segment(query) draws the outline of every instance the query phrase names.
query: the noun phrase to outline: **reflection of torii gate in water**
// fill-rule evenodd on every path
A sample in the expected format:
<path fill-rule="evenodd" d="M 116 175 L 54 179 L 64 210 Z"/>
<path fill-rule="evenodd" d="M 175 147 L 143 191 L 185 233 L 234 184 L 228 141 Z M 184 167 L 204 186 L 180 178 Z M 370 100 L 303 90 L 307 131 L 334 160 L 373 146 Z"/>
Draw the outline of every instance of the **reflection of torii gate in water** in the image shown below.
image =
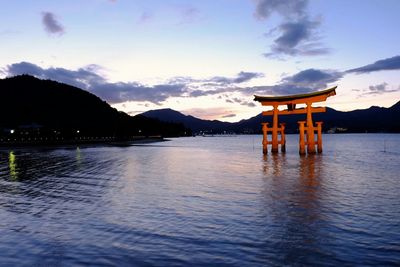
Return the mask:
<path fill-rule="evenodd" d="M 315 145 L 317 145 L 318 152 L 322 153 L 322 122 L 316 122 L 316 128 L 313 124 L 312 117 L 312 113 L 325 112 L 327 108 L 323 107 L 312 107 L 312 103 L 325 101 L 330 96 L 334 96 L 336 87 L 312 93 L 287 96 L 268 97 L 266 96 L 255 96 L 254 101 L 261 102 L 262 106 L 272 106 L 274 110 L 262 112 L 262 115 L 267 116 L 273 115 L 272 128 L 268 127 L 268 123 L 262 123 L 263 139 L 263 153 L 267 155 L 267 148 L 270 143 L 272 145 L 271 152 L 275 153 L 278 152 L 278 146 L 281 145 L 281 151 L 284 152 L 286 143 L 285 136 L 285 123 L 280 123 L 280 127 L 278 127 L 278 114 L 282 115 L 297 114 L 307 114 L 307 121 L 298 121 L 299 127 L 299 154 L 305 154 L 305 145 L 307 145 L 307 153 L 311 154 L 315 153 Z M 287 105 L 287 110 L 278 110 L 279 105 Z M 296 108 L 296 104 L 306 104 L 306 108 Z M 272 132 L 272 140 L 268 142 L 268 133 Z M 315 141 L 315 131 L 317 131 L 317 141 Z M 278 136 L 279 132 L 281 136 L 281 140 L 278 140 Z M 304 137 L 306 132 L 306 142 Z"/>

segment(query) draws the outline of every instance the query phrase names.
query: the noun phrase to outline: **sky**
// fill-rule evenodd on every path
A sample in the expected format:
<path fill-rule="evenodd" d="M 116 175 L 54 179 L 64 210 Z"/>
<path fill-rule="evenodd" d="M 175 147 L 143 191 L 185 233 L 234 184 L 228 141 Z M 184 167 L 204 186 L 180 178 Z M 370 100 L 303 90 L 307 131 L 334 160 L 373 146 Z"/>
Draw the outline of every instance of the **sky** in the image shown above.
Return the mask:
<path fill-rule="evenodd" d="M 215 119 L 232 122 L 252 117 L 267 109 L 253 100 L 255 94 L 273 96 L 311 92 L 337 86 L 337 94 L 321 104 L 343 111 L 367 108 L 373 105 L 389 107 L 400 100 L 400 15 L 400 0 L 205 0 L 35 0 L 0 0 L 0 78 L 29 74 L 44 79 L 50 79 L 76 86 L 97 95 L 114 107 L 133 115 L 152 109 L 169 108 L 204 119 Z"/>

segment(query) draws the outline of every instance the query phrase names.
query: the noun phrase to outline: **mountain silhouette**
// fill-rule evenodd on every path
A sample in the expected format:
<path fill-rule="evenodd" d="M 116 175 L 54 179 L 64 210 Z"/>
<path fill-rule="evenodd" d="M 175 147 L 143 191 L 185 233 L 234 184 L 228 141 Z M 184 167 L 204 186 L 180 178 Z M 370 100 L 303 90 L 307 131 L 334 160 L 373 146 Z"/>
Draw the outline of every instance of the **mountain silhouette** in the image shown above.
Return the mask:
<path fill-rule="evenodd" d="M 400 133 L 400 101 L 390 108 L 386 108 L 373 106 L 367 109 L 363 109 L 345 112 L 335 110 L 331 108 L 327 108 L 325 113 L 317 113 L 313 114 L 313 118 L 314 122 L 319 121 L 323 121 L 323 128 L 325 132 L 329 130 L 339 132 L 359 133 L 366 132 L 387 132 Z M 142 113 L 142 115 L 151 118 L 155 118 L 169 122 L 182 123 L 189 128 L 195 133 L 204 132 L 222 133 L 226 132 L 245 133 L 261 133 L 261 122 L 272 122 L 272 116 L 262 116 L 261 113 L 251 118 L 232 123 L 213 120 L 214 121 L 198 119 L 192 116 L 187 116 L 177 111 L 169 109 L 160 109 L 158 110 L 153 110 Z M 295 115 L 283 115 L 279 116 L 279 122 L 286 123 L 286 133 L 295 133 L 299 130 L 297 122 L 306 119 L 306 114 L 297 114 Z"/>
<path fill-rule="evenodd" d="M 0 79 L 0 135 L 9 135 L 12 131 L 14 136 L 19 136 L 24 134 L 29 136 L 34 135 L 49 136 L 60 135 L 64 137 L 78 136 L 90 136 L 94 137 L 109 136 L 122 139 L 137 135 L 144 136 L 154 135 L 171 136 L 179 136 L 188 131 L 181 123 L 169 123 L 139 115 L 133 117 L 112 107 L 107 103 L 96 96 L 84 90 L 65 84 L 49 80 L 43 80 L 27 75 L 21 75 L 9 78 Z"/>
<path fill-rule="evenodd" d="M 179 112 L 168 108 L 166 109 L 151 110 L 140 114 L 149 118 L 153 118 L 158 119 L 165 122 L 181 123 L 194 132 L 204 131 L 209 132 L 222 132 L 227 130 L 231 128 L 232 123 L 215 120 L 204 120 L 194 117 L 190 115 L 185 115 Z"/>

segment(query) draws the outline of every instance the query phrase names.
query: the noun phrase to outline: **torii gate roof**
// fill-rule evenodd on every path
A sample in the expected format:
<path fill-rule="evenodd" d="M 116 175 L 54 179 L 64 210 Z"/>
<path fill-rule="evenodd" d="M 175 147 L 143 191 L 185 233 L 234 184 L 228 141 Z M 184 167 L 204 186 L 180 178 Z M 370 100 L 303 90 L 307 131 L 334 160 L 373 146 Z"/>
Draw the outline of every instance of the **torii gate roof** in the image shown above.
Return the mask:
<path fill-rule="evenodd" d="M 257 101 L 262 103 L 262 105 L 272 105 L 276 104 L 280 105 L 291 104 L 298 104 L 310 102 L 321 102 L 326 101 L 326 100 L 329 96 L 333 96 L 337 94 L 335 90 L 337 86 L 324 90 L 310 93 L 293 95 L 285 96 L 260 96 L 254 95 L 254 101 Z"/>

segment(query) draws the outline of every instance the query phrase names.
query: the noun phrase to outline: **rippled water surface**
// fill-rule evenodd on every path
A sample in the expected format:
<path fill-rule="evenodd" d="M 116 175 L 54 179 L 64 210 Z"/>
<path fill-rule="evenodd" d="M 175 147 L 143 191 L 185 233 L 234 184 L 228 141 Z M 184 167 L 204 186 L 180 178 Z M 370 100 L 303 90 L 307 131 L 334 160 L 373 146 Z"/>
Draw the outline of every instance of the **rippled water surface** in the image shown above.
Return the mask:
<path fill-rule="evenodd" d="M 298 155 L 297 136 L 288 136 L 287 154 L 262 156 L 260 136 L 212 137 L 183 138 L 140 146 L 1 149 L 0 154 L 0 266 L 78 266 L 82 265 L 105 266 L 288 266 L 308 266 L 312 265 L 335 266 L 374 265 L 387 266 L 400 264 L 400 135 L 324 135 L 324 154 L 302 157 Z"/>

